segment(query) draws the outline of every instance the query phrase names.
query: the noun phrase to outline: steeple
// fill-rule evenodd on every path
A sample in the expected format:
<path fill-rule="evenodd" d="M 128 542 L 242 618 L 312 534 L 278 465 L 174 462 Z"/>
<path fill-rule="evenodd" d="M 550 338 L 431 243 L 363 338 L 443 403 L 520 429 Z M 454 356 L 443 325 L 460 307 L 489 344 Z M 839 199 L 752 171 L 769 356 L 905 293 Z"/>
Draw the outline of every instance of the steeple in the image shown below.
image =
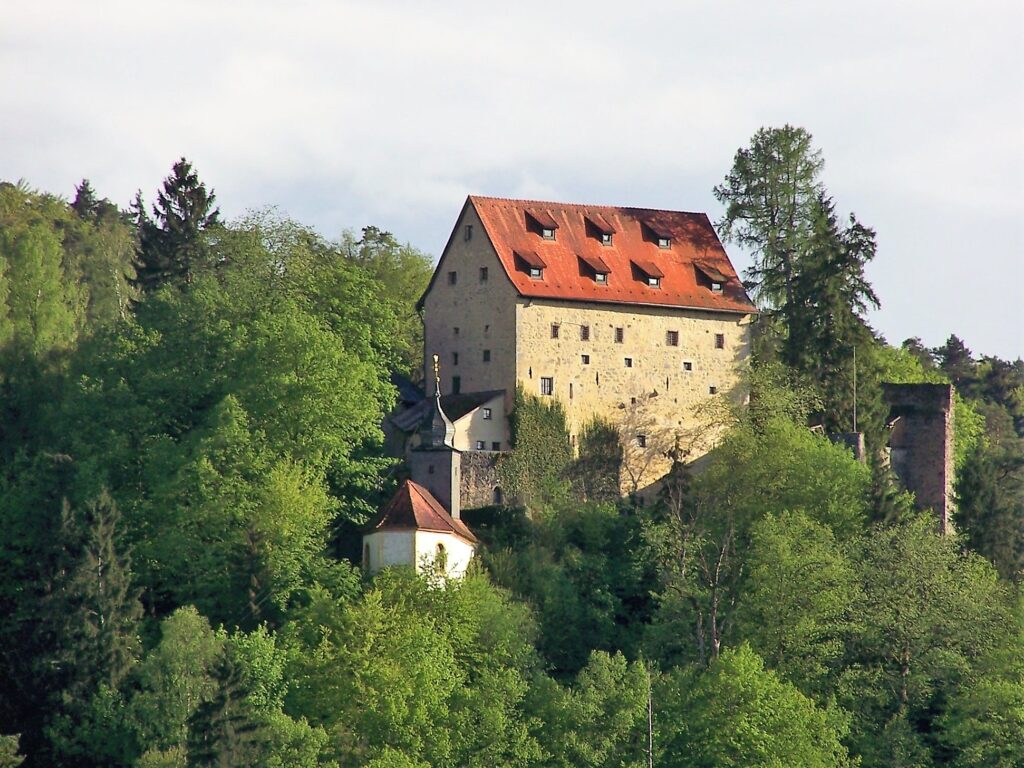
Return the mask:
<path fill-rule="evenodd" d="M 461 454 L 454 446 L 455 427 L 441 407 L 440 381 L 438 355 L 433 356 L 435 382 L 435 392 L 434 399 L 424 416 L 419 429 L 420 445 L 410 452 L 408 458 L 412 480 L 427 489 L 455 520 L 460 519 Z"/>
<path fill-rule="evenodd" d="M 433 402 L 427 411 L 419 429 L 420 439 L 420 450 L 454 449 L 454 441 L 455 429 L 453 424 L 443 411 L 441 405 L 439 362 L 438 354 L 432 356 L 435 378 L 435 393 Z"/>

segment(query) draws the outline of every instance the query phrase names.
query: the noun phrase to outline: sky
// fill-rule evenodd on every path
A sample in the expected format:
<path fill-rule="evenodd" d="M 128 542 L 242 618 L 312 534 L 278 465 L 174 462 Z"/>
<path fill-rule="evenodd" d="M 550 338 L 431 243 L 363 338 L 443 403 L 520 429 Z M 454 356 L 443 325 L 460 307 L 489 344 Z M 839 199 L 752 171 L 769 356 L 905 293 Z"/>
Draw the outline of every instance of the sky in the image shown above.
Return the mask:
<path fill-rule="evenodd" d="M 221 0 L 42 0 L 6 3 L 0 23 L 0 178 L 71 198 L 76 183 L 87 177 L 100 195 L 126 207 L 139 188 L 150 202 L 176 159 L 186 156 L 213 190 L 226 219 L 270 205 L 334 240 L 345 230 L 375 225 L 437 257 L 468 194 L 708 212 L 713 222 L 723 213 L 711 190 L 731 168 L 733 156 L 761 126 L 797 125 L 809 130 L 826 161 L 822 179 L 842 215 L 850 213 L 877 231 L 878 252 L 867 273 L 883 305 L 868 320 L 892 344 L 914 335 L 934 347 L 955 332 L 977 356 L 1024 357 L 1024 2 L 885 1 L 698 2 L 400 2 Z M 727 245 L 738 270 L 750 264 L 747 254 Z"/>

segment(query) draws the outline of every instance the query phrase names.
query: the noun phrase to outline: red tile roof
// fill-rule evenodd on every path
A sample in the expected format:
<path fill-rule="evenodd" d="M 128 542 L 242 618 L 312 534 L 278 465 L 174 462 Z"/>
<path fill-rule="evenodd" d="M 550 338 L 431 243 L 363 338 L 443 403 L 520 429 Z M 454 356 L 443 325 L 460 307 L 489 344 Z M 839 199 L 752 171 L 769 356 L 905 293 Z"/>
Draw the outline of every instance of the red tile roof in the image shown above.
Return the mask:
<path fill-rule="evenodd" d="M 454 519 L 433 496 L 427 489 L 410 480 L 406 480 L 399 487 L 391 499 L 378 515 L 363 529 L 364 533 L 388 530 L 419 530 L 454 534 L 472 544 L 476 544 L 478 539 L 462 521 Z"/>
<path fill-rule="evenodd" d="M 756 312 L 706 214 L 621 207 L 594 206 L 470 196 L 467 202 L 475 208 L 509 278 L 522 296 L 694 308 L 745 313 Z M 723 291 L 716 292 L 698 282 L 697 269 L 709 276 L 723 278 Z M 527 216 L 556 231 L 555 240 L 545 240 L 529 222 Z M 649 286 L 643 276 L 636 274 L 631 262 L 648 275 L 661 278 L 659 287 Z M 599 264 L 607 266 L 607 284 L 595 282 L 592 271 L 600 269 Z M 530 278 L 526 266 L 544 266 L 542 279 Z M 601 245 L 600 232 L 613 233 L 611 246 Z M 656 237 L 670 237 L 670 248 L 658 248 Z"/>

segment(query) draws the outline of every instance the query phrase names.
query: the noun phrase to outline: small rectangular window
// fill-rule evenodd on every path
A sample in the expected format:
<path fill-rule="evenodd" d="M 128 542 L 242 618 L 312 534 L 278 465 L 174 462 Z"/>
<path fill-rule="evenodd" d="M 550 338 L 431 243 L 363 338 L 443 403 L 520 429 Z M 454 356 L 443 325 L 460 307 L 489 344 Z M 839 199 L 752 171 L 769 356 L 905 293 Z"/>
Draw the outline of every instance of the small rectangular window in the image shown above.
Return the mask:
<path fill-rule="evenodd" d="M 624 359 L 624 363 L 626 368 L 632 368 L 633 366 L 633 359 L 629 357 L 625 358 Z"/>
<path fill-rule="evenodd" d="M 570 382 L 569 387 L 569 400 L 573 399 L 574 395 L 574 389 L 573 384 L 574 383 Z"/>
<path fill-rule="evenodd" d="M 542 227 L 541 232 L 542 238 L 548 240 L 555 240 L 555 229 L 547 227 Z"/>
<path fill-rule="evenodd" d="M 543 270 L 538 267 L 529 267 L 529 276 L 534 279 L 542 279 L 543 275 Z"/>
<path fill-rule="evenodd" d="M 457 352 L 453 352 L 452 355 L 452 362 L 453 366 L 457 366 L 459 362 L 459 353 Z"/>
<path fill-rule="evenodd" d="M 489 349 L 485 349 L 484 351 L 483 349 L 483 362 L 490 362 L 491 358 L 491 352 Z"/>
<path fill-rule="evenodd" d="M 725 334 L 715 334 L 715 349 L 725 349 Z"/>
<path fill-rule="evenodd" d="M 723 289 L 722 282 L 711 282 L 711 288 L 712 292 L 721 293 Z"/>
<path fill-rule="evenodd" d="M 638 434 L 636 440 L 637 438 L 637 445 L 642 448 L 646 447 L 647 443 L 647 436 L 644 434 Z"/>
<path fill-rule="evenodd" d="M 459 394 L 461 390 L 461 376 L 452 376 L 452 383 L 451 394 Z"/>
<path fill-rule="evenodd" d="M 551 339 L 559 339 L 560 328 L 559 324 L 551 324 Z"/>
<path fill-rule="evenodd" d="M 607 273 L 597 272 L 595 275 L 595 282 L 599 284 L 607 284 Z"/>
<path fill-rule="evenodd" d="M 464 237 L 465 241 L 471 240 L 473 227 L 472 225 L 466 225 L 464 229 Z"/>
<path fill-rule="evenodd" d="M 690 361 L 684 361 L 682 365 L 684 371 L 692 371 L 693 369 L 693 363 Z"/>
<path fill-rule="evenodd" d="M 475 443 L 476 450 L 485 450 L 485 441 L 481 440 L 477 440 Z"/>
<path fill-rule="evenodd" d="M 659 248 L 663 249 L 667 249 L 671 247 L 671 240 L 667 237 L 659 236 L 657 239 L 657 244 Z"/>
<path fill-rule="evenodd" d="M 500 451 L 501 449 L 501 443 L 498 441 L 493 441 L 491 444 L 491 450 L 494 451 Z"/>
<path fill-rule="evenodd" d="M 455 336 L 459 336 L 460 332 L 460 331 L 459 327 L 453 327 L 453 335 Z"/>
<path fill-rule="evenodd" d="M 666 344 L 669 346 L 679 346 L 679 335 L 678 331 L 671 330 L 666 332 Z"/>
<path fill-rule="evenodd" d="M 448 271 L 448 285 L 456 285 L 457 281 L 457 271 Z"/>
<path fill-rule="evenodd" d="M 549 396 L 553 394 L 553 377 L 540 377 L 540 394 L 543 395 Z"/>
<path fill-rule="evenodd" d="M 580 325 L 580 341 L 588 341 L 590 337 L 590 325 Z"/>
<path fill-rule="evenodd" d="M 623 343 L 624 339 L 624 329 L 621 327 L 616 327 L 614 333 L 614 339 L 615 343 Z"/>
<path fill-rule="evenodd" d="M 484 420 L 492 420 L 492 408 L 482 408 L 482 416 Z"/>
<path fill-rule="evenodd" d="M 612 245 L 612 233 L 601 233 L 601 241 L 602 245 L 607 246 Z"/>
<path fill-rule="evenodd" d="M 647 285 L 651 287 L 660 287 L 660 282 L 661 278 L 654 276 L 647 276 Z"/>
<path fill-rule="evenodd" d="M 482 283 L 488 281 L 488 267 L 479 267 L 479 281 Z"/>
<path fill-rule="evenodd" d="M 713 386 L 709 386 L 709 395 L 713 395 L 717 394 L 718 390 L 717 386 L 711 385 Z"/>
<path fill-rule="evenodd" d="M 590 363 L 590 355 L 586 354 L 582 354 L 581 357 L 581 361 L 583 365 L 589 365 Z"/>

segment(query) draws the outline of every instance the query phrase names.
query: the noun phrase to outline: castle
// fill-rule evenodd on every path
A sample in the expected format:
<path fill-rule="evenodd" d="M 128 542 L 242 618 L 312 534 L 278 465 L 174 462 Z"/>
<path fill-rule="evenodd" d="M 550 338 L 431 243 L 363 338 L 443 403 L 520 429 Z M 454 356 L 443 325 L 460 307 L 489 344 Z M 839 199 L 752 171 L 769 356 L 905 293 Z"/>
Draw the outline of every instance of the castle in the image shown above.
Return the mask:
<path fill-rule="evenodd" d="M 757 313 L 706 214 L 624 207 L 594 206 L 470 196 L 465 202 L 419 306 L 423 319 L 427 398 L 391 419 L 393 428 L 412 436 L 418 425 L 440 414 L 452 427 L 446 446 L 463 458 L 508 450 L 508 418 L 517 388 L 537 397 L 558 399 L 565 408 L 570 442 L 575 445 L 582 430 L 595 416 L 616 425 L 622 434 L 627 464 L 632 453 L 643 465 L 644 476 L 633 475 L 633 487 L 653 483 L 671 464 L 666 455 L 673 441 L 687 440 L 687 459 L 694 459 L 713 447 L 715 436 L 702 409 L 717 397 L 742 402 L 741 369 L 750 352 L 750 326 Z M 481 499 L 500 498 L 500 489 L 467 487 L 462 477 L 451 476 L 450 498 L 466 491 Z M 438 449 L 436 436 L 427 444 L 420 429 L 420 447 L 407 454 L 416 477 L 424 447 Z M 435 356 L 445 368 L 445 379 L 436 374 Z M 454 410 L 457 427 L 443 413 Z"/>

